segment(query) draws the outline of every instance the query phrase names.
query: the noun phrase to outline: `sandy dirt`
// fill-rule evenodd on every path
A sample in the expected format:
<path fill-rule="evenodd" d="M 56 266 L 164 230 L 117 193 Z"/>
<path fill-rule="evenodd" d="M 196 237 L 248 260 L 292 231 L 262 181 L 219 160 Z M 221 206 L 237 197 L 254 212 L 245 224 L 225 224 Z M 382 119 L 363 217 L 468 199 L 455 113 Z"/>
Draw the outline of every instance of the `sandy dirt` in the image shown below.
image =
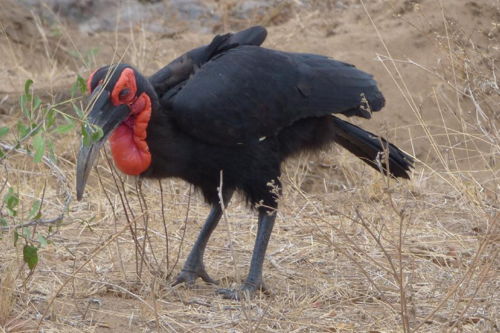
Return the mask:
<path fill-rule="evenodd" d="M 0 243 L 6 254 L 0 260 L 0 280 L 5 287 L 13 276 L 12 293 L 0 292 L 0 326 L 6 331 L 34 331 L 43 315 L 43 332 L 120 332 L 124 331 L 233 332 L 260 331 L 285 332 L 401 332 L 405 327 L 400 308 L 404 302 L 412 331 L 498 332 L 500 311 L 498 243 L 498 142 L 487 135 L 498 120 L 498 110 L 487 109 L 499 100 L 495 74 L 499 48 L 500 5 L 496 0 L 344 1 L 292 1 L 283 6 L 278 3 L 247 17 L 238 16 L 242 1 L 207 2 L 217 20 L 208 19 L 194 28 L 178 14 L 166 19 L 130 24 L 120 21 L 120 30 L 87 29 L 89 25 L 61 16 L 39 15 L 10 0 L 0 0 L 0 126 L 14 126 L 20 116 L 19 96 L 27 79 L 32 79 L 34 90 L 48 106 L 68 99 L 77 74 L 86 79 L 95 68 L 122 59 L 149 75 L 191 48 L 210 42 L 214 34 L 264 22 L 270 35 L 263 46 L 285 51 L 323 54 L 350 63 L 373 74 L 387 100 L 386 108 L 368 120 L 351 119 L 354 123 L 381 134 L 418 159 L 412 182 L 388 184 L 346 153 L 335 148 L 315 156 L 303 156 L 284 165 L 284 190 L 278 221 L 265 264 L 265 278 L 274 291 L 272 297 L 261 296 L 243 303 L 226 301 L 214 295 L 214 287 L 198 282 L 198 289 L 170 288 L 170 283 L 180 269 L 208 211 L 200 196 L 179 180 L 164 180 L 164 216 L 157 182 L 143 184 L 149 210 L 148 226 L 140 217 L 134 228 L 140 236 L 138 245 L 134 244 L 115 184 L 105 160 L 101 159 L 102 186 L 93 172 L 84 201 L 70 203 L 64 224 L 51 233 L 52 244 L 40 249 L 40 262 L 32 276 L 22 262 L 22 246 L 13 247 L 11 232 L 5 232 Z M 46 214 L 55 216 L 64 205 L 66 187 L 74 194 L 74 167 L 79 141 L 77 130 L 54 138 L 54 145 L 65 180 L 59 179 L 49 167 L 35 166 L 24 154 L 13 155 L 1 181 L 23 188 L 26 201 L 47 190 Z M 228 211 L 232 245 L 236 248 L 237 260 L 232 259 L 225 221 L 211 239 L 205 261 L 211 275 L 227 287 L 235 286 L 246 273 L 256 231 L 255 216 L 237 197 Z M 125 189 L 137 218 L 141 209 L 134 179 L 127 179 Z M 486 111 L 491 122 L 482 129 L 476 120 L 478 107 Z M 137 246 L 144 246 L 145 234 L 149 242 L 145 263 L 137 253 Z M 466 98 L 467 89 L 477 90 L 484 100 Z M 403 267 L 402 289 L 393 267 Z M 398 246 L 398 232 L 403 228 L 404 245 Z M 72 276 L 76 277 L 59 293 L 58 288 Z M 64 105 L 63 111 L 73 115 L 72 105 Z M 10 308 L 2 318 L 2 308 Z"/>

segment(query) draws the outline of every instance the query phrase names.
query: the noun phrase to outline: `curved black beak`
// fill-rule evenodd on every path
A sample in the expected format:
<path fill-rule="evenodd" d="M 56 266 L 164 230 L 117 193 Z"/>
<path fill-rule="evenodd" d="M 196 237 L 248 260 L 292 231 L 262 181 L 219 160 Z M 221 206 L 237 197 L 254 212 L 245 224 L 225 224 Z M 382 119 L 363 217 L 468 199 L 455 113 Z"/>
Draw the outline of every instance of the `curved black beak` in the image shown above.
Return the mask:
<path fill-rule="evenodd" d="M 84 128 L 88 134 L 95 132 L 97 128 L 101 128 L 103 132 L 103 136 L 99 139 L 95 141 L 87 140 L 88 142 L 82 139 L 77 162 L 76 189 L 78 202 L 82 199 L 86 183 L 91 169 L 96 159 L 101 148 L 119 124 L 120 125 L 129 115 L 131 110 L 128 105 L 114 106 L 107 91 L 99 87 L 94 90 L 91 96 L 90 103 L 93 104 L 92 109 L 87 117 L 88 123 Z"/>

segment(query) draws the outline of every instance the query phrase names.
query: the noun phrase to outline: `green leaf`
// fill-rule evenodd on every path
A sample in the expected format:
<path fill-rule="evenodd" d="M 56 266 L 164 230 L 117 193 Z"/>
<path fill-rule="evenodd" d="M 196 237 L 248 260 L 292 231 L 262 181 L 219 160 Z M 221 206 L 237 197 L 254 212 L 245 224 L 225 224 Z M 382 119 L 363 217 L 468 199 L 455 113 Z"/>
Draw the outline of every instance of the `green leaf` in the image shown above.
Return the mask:
<path fill-rule="evenodd" d="M 74 124 L 64 124 L 66 125 L 61 125 L 57 127 L 54 131 L 60 134 L 65 134 L 69 132 L 74 126 Z"/>
<path fill-rule="evenodd" d="M 76 113 L 80 119 L 84 118 L 84 114 L 82 110 L 74 103 L 73 102 L 73 107 Z"/>
<path fill-rule="evenodd" d="M 16 246 L 19 239 L 19 234 L 17 230 L 15 230 L 14 233 L 14 246 Z"/>
<path fill-rule="evenodd" d="M 40 218 L 36 215 L 39 215 L 40 208 L 41 202 L 40 200 L 36 200 L 33 204 L 29 214 L 28 217 L 28 219 L 30 219 L 34 217 L 36 218 Z"/>
<path fill-rule="evenodd" d="M 64 114 L 65 121 L 66 119 L 67 124 L 58 126 L 53 132 L 56 132 L 60 134 L 65 134 L 71 130 L 72 128 L 73 130 L 74 125 L 73 121 L 68 117 L 65 115 Z"/>
<path fill-rule="evenodd" d="M 24 245 L 23 250 L 23 261 L 27 263 L 30 270 L 34 269 L 38 262 L 38 248 L 30 245 Z"/>
<path fill-rule="evenodd" d="M 81 126 L 81 130 L 83 138 L 83 142 L 85 146 L 89 146 L 90 142 L 95 142 L 102 138 L 104 135 L 102 128 L 99 127 L 94 125 L 90 125 L 86 126 L 82 124 Z"/>
<path fill-rule="evenodd" d="M 73 86 L 70 92 L 71 99 L 72 98 L 73 98 L 76 91 L 78 87 L 78 79 Z"/>
<path fill-rule="evenodd" d="M 27 98 L 27 100 L 31 100 L 32 98 L 32 96 L 30 92 L 30 88 L 33 83 L 33 80 L 29 79 L 25 82 L 25 98 Z"/>
<path fill-rule="evenodd" d="M 77 81 L 79 84 L 81 93 L 84 94 L 85 94 L 86 90 L 87 90 L 87 86 L 86 82 L 82 77 L 78 75 L 77 80 Z"/>
<path fill-rule="evenodd" d="M 20 106 L 24 115 L 29 119 L 29 115 L 26 106 L 27 98 L 25 94 L 22 94 L 20 97 Z"/>
<path fill-rule="evenodd" d="M 52 108 L 48 113 L 47 118 L 47 120 L 46 127 L 49 128 L 53 125 L 55 118 L 55 109 Z"/>
<path fill-rule="evenodd" d="M 29 135 L 34 136 L 43 131 L 43 127 L 41 126 L 40 125 L 37 129 L 38 124 L 36 123 L 32 123 L 31 126 L 32 127 L 28 130 L 32 133 Z"/>
<path fill-rule="evenodd" d="M 0 128 L 0 137 L 2 137 L 8 134 L 9 130 L 9 127 L 5 126 L 1 127 Z"/>
<path fill-rule="evenodd" d="M 9 188 L 6 194 L 3 199 L 3 202 L 6 203 L 7 203 L 8 200 L 10 196 L 12 196 L 14 194 L 14 190 L 13 187 L 9 187 Z"/>
<path fill-rule="evenodd" d="M 68 124 L 74 124 L 70 117 L 66 116 L 68 115 L 63 114 L 63 115 L 65 119 Z"/>
<path fill-rule="evenodd" d="M 89 146 L 90 142 L 89 134 L 87 130 L 87 128 L 91 128 L 86 126 L 82 124 L 81 127 L 83 142 L 85 146 Z"/>
<path fill-rule="evenodd" d="M 31 238 L 31 232 L 29 228 L 25 227 L 23 229 L 23 235 L 27 238 Z"/>
<path fill-rule="evenodd" d="M 17 131 L 20 139 L 24 139 L 29 132 L 30 131 L 28 127 L 23 124 L 22 124 L 20 120 L 18 120 L 17 127 Z"/>
<path fill-rule="evenodd" d="M 8 225 L 7 221 L 4 217 L 0 216 L 0 222 L 2 226 L 6 226 Z"/>
<path fill-rule="evenodd" d="M 41 161 L 45 151 L 45 140 L 42 135 L 42 132 L 39 132 L 35 137 L 33 141 L 33 147 L 35 151 L 34 160 L 35 163 L 39 163 Z"/>
<path fill-rule="evenodd" d="M 38 240 L 42 246 L 48 246 L 48 242 L 47 241 L 39 231 L 37 234 L 37 236 Z"/>
<path fill-rule="evenodd" d="M 104 136 L 102 128 L 96 126 L 92 129 L 94 129 L 94 131 L 91 135 L 92 142 L 95 142 L 102 138 Z"/>
<path fill-rule="evenodd" d="M 15 209 L 19 203 L 19 199 L 18 194 L 14 192 L 14 188 L 13 187 L 9 187 L 9 189 L 3 199 L 3 201 L 6 205 L 7 211 L 11 216 L 15 216 L 17 215 L 17 211 Z"/>
<path fill-rule="evenodd" d="M 33 108 L 33 110 L 39 109 L 38 108 L 41 104 L 42 103 L 41 99 L 37 96 L 35 96 L 35 100 Z"/>
<path fill-rule="evenodd" d="M 51 161 L 55 164 L 57 164 L 57 159 L 54 152 L 53 145 L 51 140 L 47 139 L 47 143 L 49 150 L 49 157 Z"/>
<path fill-rule="evenodd" d="M 75 83 L 71 90 L 71 96 L 73 99 L 74 94 L 78 88 L 79 88 L 82 94 L 84 94 L 86 91 L 86 84 L 84 80 L 81 76 L 78 75 Z"/>

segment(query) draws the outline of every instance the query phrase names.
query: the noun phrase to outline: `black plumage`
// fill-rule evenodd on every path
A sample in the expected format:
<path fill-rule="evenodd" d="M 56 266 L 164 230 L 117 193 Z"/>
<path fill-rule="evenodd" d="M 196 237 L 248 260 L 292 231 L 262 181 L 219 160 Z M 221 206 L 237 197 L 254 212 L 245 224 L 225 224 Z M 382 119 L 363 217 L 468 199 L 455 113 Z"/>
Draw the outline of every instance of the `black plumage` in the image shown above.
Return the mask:
<path fill-rule="evenodd" d="M 251 294 L 258 289 L 266 290 L 262 277 L 262 263 L 276 215 L 277 203 L 276 194 L 268 184 L 273 183 L 275 188 L 280 189 L 280 166 L 285 159 L 302 151 L 318 150 L 332 143 L 339 144 L 377 170 L 381 167 L 395 177 L 409 178 L 408 172 L 413 165 L 413 159 L 386 140 L 338 118 L 334 114 L 371 118 L 371 113 L 383 109 L 385 100 L 372 76 L 348 64 L 319 55 L 281 52 L 260 47 L 267 33 L 263 27 L 254 27 L 241 32 L 215 37 L 211 44 L 192 50 L 175 60 L 147 80 L 134 69 L 138 89 L 149 96 L 152 105 L 146 140 L 152 158 L 150 166 L 140 176 L 155 178 L 178 177 L 196 186 L 202 193 L 207 202 L 212 205 L 212 210 L 175 284 L 185 282 L 192 285 L 198 276 L 208 282 L 215 282 L 208 276 L 203 263 L 203 256 L 206 245 L 221 216 L 218 194 L 221 170 L 223 175 L 223 193 L 227 204 L 235 190 L 241 192 L 252 206 L 259 204 L 259 227 L 249 274 L 241 289 Z M 105 67 L 95 73 L 89 84 L 94 91 L 110 68 Z M 117 82 L 115 78 L 127 65 L 113 66 L 110 84 Z M 239 291 L 222 290 L 225 297 L 238 298 Z"/>

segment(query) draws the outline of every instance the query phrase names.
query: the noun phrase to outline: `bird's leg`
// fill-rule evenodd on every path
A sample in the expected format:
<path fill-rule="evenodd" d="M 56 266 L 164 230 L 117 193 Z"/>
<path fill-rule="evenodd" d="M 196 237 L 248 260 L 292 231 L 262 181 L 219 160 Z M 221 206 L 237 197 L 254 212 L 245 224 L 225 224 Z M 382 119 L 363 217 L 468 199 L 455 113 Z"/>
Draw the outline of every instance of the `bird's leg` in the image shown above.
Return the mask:
<path fill-rule="evenodd" d="M 194 286 L 196 278 L 200 277 L 204 281 L 210 284 L 217 284 L 217 282 L 210 277 L 206 271 L 203 260 L 204 253 L 206 246 L 213 231 L 214 231 L 218 224 L 222 215 L 222 209 L 220 203 L 214 203 L 208 216 L 189 255 L 181 271 L 171 286 L 175 286 L 181 283 L 185 283 L 189 287 Z M 232 196 L 233 191 L 224 193 L 224 200 L 226 207 Z"/>
<path fill-rule="evenodd" d="M 222 294 L 225 299 L 241 299 L 241 297 L 252 297 L 254 293 L 258 290 L 265 292 L 269 292 L 262 278 L 262 272 L 265 255 L 276 217 L 276 212 L 270 212 L 262 208 L 259 213 L 258 230 L 251 262 L 249 273 L 244 283 L 238 290 L 224 289 L 218 289 L 217 293 Z"/>
<path fill-rule="evenodd" d="M 212 233 L 218 224 L 222 214 L 222 210 L 219 204 L 214 204 L 189 255 L 181 271 L 171 286 L 175 286 L 181 283 L 185 283 L 189 287 L 194 286 L 197 278 L 200 277 L 204 281 L 211 284 L 216 284 L 216 281 L 211 278 L 206 271 L 203 261 L 204 252 L 209 239 Z"/>

